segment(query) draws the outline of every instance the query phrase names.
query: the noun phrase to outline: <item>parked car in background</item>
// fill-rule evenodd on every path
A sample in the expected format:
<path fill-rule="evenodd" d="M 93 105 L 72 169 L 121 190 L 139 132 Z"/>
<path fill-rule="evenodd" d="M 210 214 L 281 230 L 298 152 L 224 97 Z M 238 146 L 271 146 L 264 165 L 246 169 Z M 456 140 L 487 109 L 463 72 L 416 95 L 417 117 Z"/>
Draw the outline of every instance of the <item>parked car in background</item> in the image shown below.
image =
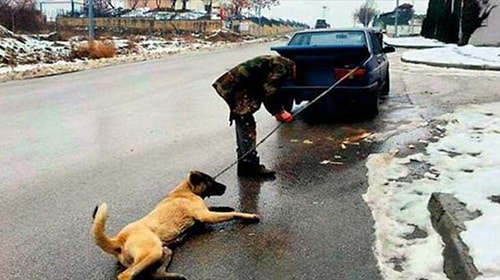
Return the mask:
<path fill-rule="evenodd" d="M 310 101 L 328 89 L 336 82 L 358 66 L 360 67 L 345 80 L 308 108 L 304 113 L 316 116 L 335 116 L 339 114 L 363 114 L 364 117 L 372 118 L 379 114 L 379 96 L 389 95 L 390 78 L 389 71 L 389 62 L 386 54 L 396 50 L 392 47 L 383 47 L 382 35 L 381 31 L 367 28 L 353 28 L 351 29 L 319 29 L 299 31 L 294 34 L 285 46 L 276 46 L 271 49 L 288 58 L 294 60 L 297 66 L 297 79 L 283 86 L 279 94 L 285 99 L 286 109 L 290 110 L 295 102 Z"/>
<path fill-rule="evenodd" d="M 317 19 L 315 24 L 315 28 L 317 29 L 320 28 L 330 28 L 330 24 L 327 23 L 325 19 Z"/>

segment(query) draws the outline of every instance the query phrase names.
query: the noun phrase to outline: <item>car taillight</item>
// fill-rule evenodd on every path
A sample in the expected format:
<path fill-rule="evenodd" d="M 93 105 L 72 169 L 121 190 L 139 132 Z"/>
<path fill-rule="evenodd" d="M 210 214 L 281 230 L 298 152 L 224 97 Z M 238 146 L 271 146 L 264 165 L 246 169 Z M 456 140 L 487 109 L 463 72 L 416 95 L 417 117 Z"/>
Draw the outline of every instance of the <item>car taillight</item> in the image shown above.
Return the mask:
<path fill-rule="evenodd" d="M 366 69 L 361 68 L 359 69 L 358 69 L 349 75 L 346 79 L 349 80 L 362 80 L 365 78 L 366 70 Z M 350 73 L 353 69 L 340 68 L 336 68 L 334 69 L 335 79 L 338 80 L 339 80 Z"/>

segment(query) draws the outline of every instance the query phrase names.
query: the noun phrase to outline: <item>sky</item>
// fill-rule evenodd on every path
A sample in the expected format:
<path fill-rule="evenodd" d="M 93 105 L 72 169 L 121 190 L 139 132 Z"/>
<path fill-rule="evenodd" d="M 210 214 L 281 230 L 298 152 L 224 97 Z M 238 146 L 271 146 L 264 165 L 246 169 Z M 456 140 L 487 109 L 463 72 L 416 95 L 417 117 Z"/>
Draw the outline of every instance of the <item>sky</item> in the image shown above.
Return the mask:
<path fill-rule="evenodd" d="M 332 27 L 353 27 L 353 12 L 365 2 L 364 0 L 280 0 L 280 5 L 262 11 L 263 15 L 270 17 L 294 20 L 314 26 L 316 19 L 324 17 Z M 385 12 L 392 11 L 396 6 L 397 0 L 371 0 L 376 8 L 381 12 Z M 408 3 L 413 4 L 417 14 L 425 14 L 428 6 L 428 0 L 399 0 L 399 4 Z"/>

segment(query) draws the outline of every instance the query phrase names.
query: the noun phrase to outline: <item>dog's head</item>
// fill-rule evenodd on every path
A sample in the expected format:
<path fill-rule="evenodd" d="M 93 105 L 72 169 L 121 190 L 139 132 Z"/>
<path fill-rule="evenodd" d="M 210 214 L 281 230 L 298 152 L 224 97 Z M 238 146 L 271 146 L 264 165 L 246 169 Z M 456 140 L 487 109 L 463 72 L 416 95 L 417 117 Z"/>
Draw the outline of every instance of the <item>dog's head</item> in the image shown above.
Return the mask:
<path fill-rule="evenodd" d="M 203 198 L 215 195 L 223 195 L 226 189 L 226 186 L 222 184 L 215 181 L 214 178 L 202 172 L 198 171 L 192 171 L 188 173 L 187 179 L 193 192 Z"/>

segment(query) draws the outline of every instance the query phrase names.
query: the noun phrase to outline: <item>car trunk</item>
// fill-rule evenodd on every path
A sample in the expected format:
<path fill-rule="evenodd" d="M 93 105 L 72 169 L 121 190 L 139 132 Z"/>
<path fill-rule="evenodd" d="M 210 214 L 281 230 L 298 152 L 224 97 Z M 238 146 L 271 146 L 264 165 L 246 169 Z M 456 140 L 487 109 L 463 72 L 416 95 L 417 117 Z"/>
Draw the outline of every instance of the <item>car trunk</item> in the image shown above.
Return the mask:
<path fill-rule="evenodd" d="M 329 87 L 341 77 L 348 73 L 344 70 L 352 69 L 358 66 L 362 66 L 367 59 L 369 54 L 367 47 L 363 45 L 351 45 L 347 46 L 291 46 L 273 47 L 272 49 L 281 55 L 295 61 L 297 68 L 297 78 L 294 84 L 299 87 L 306 87 L 310 86 L 319 87 Z M 348 85 L 355 82 L 348 79 L 342 85 Z M 361 81 L 357 80 L 355 83 L 359 85 Z"/>

